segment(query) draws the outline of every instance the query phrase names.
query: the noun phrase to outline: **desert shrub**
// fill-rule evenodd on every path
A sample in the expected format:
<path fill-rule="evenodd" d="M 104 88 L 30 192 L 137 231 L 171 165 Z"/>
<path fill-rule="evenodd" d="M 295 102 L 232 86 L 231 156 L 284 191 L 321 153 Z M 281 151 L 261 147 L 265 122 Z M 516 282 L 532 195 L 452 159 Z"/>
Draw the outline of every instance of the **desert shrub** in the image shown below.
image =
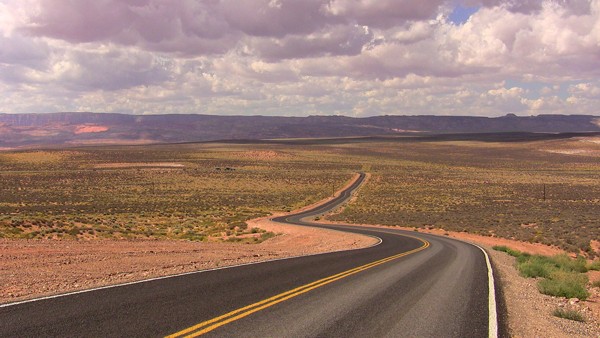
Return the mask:
<path fill-rule="evenodd" d="M 523 261 L 518 263 L 517 267 L 519 271 L 522 276 L 527 277 L 534 278 L 539 277 L 548 278 L 552 275 L 550 274 L 557 269 L 556 265 L 550 258 L 537 255 L 529 256 L 525 259 L 520 259 Z"/>
<path fill-rule="evenodd" d="M 585 322 L 585 319 L 582 314 L 574 310 L 570 310 L 557 308 L 553 313 L 554 316 L 565 319 L 581 322 Z"/>
<path fill-rule="evenodd" d="M 597 287 L 600 288 L 600 280 L 597 280 L 591 283 L 592 288 L 593 287 Z"/>
<path fill-rule="evenodd" d="M 68 229 L 68 234 L 72 236 L 76 236 L 80 234 L 80 229 L 77 227 L 75 227 L 73 228 L 69 230 Z"/>
<path fill-rule="evenodd" d="M 517 257 L 516 255 L 517 261 L 518 262 L 524 262 L 530 259 L 532 256 L 531 254 L 525 252 L 521 252 Z"/>
<path fill-rule="evenodd" d="M 591 270 L 600 271 L 600 260 L 595 260 L 587 266 L 588 270 Z"/>
<path fill-rule="evenodd" d="M 588 271 L 586 259 L 580 256 L 575 259 L 573 259 L 564 254 L 556 255 L 551 257 L 539 255 L 520 254 L 517 258 L 517 266 L 522 276 L 529 277 L 540 277 L 549 278 L 551 273 L 556 270 L 559 270 L 569 272 L 583 273 Z"/>
<path fill-rule="evenodd" d="M 541 293 L 554 296 L 569 298 L 577 298 L 583 300 L 587 299 L 589 297 L 589 293 L 586 288 L 586 285 L 588 281 L 587 275 L 579 273 L 560 271 L 553 271 L 549 278 L 542 279 L 538 283 L 538 288 Z"/>
<path fill-rule="evenodd" d="M 585 285 L 588 283 L 588 277 L 584 273 L 597 262 L 588 265 L 584 257 L 571 258 L 567 255 L 563 254 L 550 257 L 541 255 L 532 255 L 514 250 L 504 246 L 496 246 L 492 248 L 499 251 L 506 252 L 516 257 L 516 266 L 521 276 L 533 278 L 542 278 L 538 283 L 538 289 L 541 293 L 549 295 L 570 298 L 586 299 L 589 295 Z"/>
<path fill-rule="evenodd" d="M 498 251 L 505 252 L 514 257 L 518 257 L 522 255 L 522 254 L 520 251 L 512 249 L 506 246 L 493 246 L 492 249 Z"/>
<path fill-rule="evenodd" d="M 262 241 L 264 241 L 268 239 L 272 238 L 276 236 L 276 234 L 272 232 L 266 232 L 261 234 L 260 239 Z"/>
<path fill-rule="evenodd" d="M 583 273 L 588 271 L 587 264 L 585 257 L 579 256 L 575 259 L 571 258 L 565 254 L 560 254 L 562 255 L 557 255 L 552 257 L 552 259 L 561 270 Z"/>

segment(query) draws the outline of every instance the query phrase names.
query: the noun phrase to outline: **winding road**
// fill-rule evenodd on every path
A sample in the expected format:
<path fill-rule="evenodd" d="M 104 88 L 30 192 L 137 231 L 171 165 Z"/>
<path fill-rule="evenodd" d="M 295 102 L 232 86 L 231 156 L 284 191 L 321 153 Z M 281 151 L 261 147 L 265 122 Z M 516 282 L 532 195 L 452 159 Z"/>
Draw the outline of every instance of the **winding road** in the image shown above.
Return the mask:
<path fill-rule="evenodd" d="M 316 208 L 297 214 L 277 218 L 273 220 L 304 226 L 314 226 L 369 235 L 381 239 L 380 243 L 368 248 L 270 261 L 192 273 L 13 304 L 0 305 L 0 337 L 66 336 L 71 337 L 148 337 L 159 336 L 182 337 L 196 336 L 219 337 L 495 337 L 504 335 L 503 325 L 498 325 L 496 294 L 489 261 L 483 250 L 475 246 L 448 238 L 400 230 L 342 225 L 327 225 L 310 222 L 311 218 L 336 208 L 346 201 L 365 179 L 361 173 L 357 180 L 336 198 Z"/>

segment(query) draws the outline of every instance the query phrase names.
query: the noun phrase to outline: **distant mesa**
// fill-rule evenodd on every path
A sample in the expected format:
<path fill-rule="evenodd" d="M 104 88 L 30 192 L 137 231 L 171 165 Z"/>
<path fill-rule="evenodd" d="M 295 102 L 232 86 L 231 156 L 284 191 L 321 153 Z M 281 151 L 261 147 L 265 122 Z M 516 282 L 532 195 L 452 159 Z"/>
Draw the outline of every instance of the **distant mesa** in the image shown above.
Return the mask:
<path fill-rule="evenodd" d="M 600 117 L 588 115 L 544 115 L 523 117 L 511 114 L 496 118 L 465 116 L 399 116 L 391 115 L 357 118 L 342 116 L 318 116 L 296 117 L 270 116 L 225 116 L 190 114 L 166 115 L 133 115 L 106 113 L 74 112 L 30 114 L 0 114 L 0 131 L 1 143 L 4 148 L 28 148 L 44 146 L 71 146 L 113 144 L 138 144 L 200 142 L 226 140 L 241 140 L 292 139 L 388 136 L 409 136 L 433 134 L 526 132 L 535 133 L 600 132 Z"/>

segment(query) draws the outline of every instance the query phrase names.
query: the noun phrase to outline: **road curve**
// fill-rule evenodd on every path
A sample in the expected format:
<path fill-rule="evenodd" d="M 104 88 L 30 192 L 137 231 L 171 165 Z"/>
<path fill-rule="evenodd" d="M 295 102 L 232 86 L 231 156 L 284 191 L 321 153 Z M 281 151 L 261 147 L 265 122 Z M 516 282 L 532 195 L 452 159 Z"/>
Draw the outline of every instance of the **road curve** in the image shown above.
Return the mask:
<path fill-rule="evenodd" d="M 342 204 L 365 178 L 362 173 L 358 180 L 334 200 L 302 213 L 274 219 L 304 226 L 315 226 L 375 236 L 381 239 L 381 244 L 369 248 L 272 261 L 188 274 L 0 307 L 0 337 L 52 336 L 107 337 L 197 336 L 224 337 L 491 337 L 487 262 L 483 252 L 477 247 L 448 238 L 391 229 L 309 223 L 305 219 L 328 211 Z"/>

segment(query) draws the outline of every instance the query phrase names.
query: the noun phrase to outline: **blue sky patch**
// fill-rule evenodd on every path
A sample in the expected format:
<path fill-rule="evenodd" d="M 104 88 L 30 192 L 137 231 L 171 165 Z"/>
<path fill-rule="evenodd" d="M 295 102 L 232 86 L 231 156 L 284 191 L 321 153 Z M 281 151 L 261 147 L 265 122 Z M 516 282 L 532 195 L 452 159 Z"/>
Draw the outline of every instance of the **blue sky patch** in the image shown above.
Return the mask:
<path fill-rule="evenodd" d="M 523 97 L 530 99 L 537 99 L 544 96 L 557 96 L 564 100 L 570 96 L 568 89 L 570 85 L 576 84 L 576 82 L 557 83 L 551 84 L 552 83 L 536 82 L 524 82 L 512 79 L 505 80 L 505 88 L 509 89 L 513 87 L 519 87 L 524 89 L 529 92 Z M 552 88 L 557 84 L 559 88 L 557 90 L 553 90 L 547 94 L 542 94 L 542 89 L 547 88 Z"/>
<path fill-rule="evenodd" d="M 464 7 L 460 5 L 457 5 L 454 9 L 452 13 L 450 14 L 449 19 L 452 22 L 457 25 L 460 25 L 468 21 L 468 20 L 471 16 L 472 15 L 478 11 L 480 7 Z"/>

